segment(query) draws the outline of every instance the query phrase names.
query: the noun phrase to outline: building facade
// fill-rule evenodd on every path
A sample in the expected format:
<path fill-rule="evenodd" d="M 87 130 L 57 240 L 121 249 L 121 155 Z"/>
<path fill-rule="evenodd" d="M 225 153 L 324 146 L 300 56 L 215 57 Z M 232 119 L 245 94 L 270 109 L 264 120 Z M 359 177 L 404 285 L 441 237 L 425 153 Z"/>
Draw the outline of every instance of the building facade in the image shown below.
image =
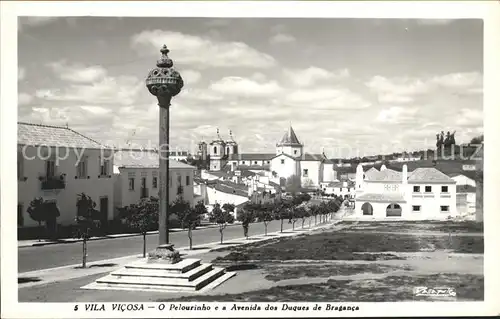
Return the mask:
<path fill-rule="evenodd" d="M 355 218 L 364 219 L 437 220 L 444 220 L 450 217 L 457 217 L 456 190 L 456 182 L 445 174 L 433 168 L 418 168 L 411 172 L 407 172 L 407 166 L 403 165 L 402 173 L 382 166 L 380 171 L 374 168 L 364 172 L 362 166 L 358 164 L 356 176 Z"/>
<path fill-rule="evenodd" d="M 156 151 L 148 150 L 121 150 L 115 153 L 115 161 L 113 178 L 114 188 L 114 217 L 117 217 L 119 207 L 128 206 L 132 204 L 137 204 L 142 198 L 159 197 L 159 155 Z M 169 160 L 169 202 L 172 203 L 176 198 L 181 197 L 193 206 L 194 204 L 194 197 L 193 184 L 195 167 L 173 160 Z"/>
<path fill-rule="evenodd" d="M 113 160 L 113 150 L 67 127 L 22 123 L 18 123 L 17 171 L 18 179 L 18 227 L 31 227 L 38 226 L 37 222 L 31 219 L 27 212 L 28 207 L 33 199 L 41 197 L 47 203 L 51 203 L 58 210 L 60 215 L 56 220 L 57 224 L 66 226 L 74 224 L 76 219 L 78 194 L 84 193 L 92 198 L 101 214 L 101 222 L 105 223 L 113 218 L 113 198 L 114 194 L 112 174 Z"/>

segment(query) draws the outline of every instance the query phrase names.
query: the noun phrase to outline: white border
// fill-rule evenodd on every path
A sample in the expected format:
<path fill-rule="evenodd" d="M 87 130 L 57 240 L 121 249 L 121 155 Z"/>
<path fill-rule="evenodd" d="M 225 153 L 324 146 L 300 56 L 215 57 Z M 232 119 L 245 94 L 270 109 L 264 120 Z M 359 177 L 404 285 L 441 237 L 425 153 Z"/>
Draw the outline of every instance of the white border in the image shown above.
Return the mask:
<path fill-rule="evenodd" d="M 311 316 L 325 317 L 344 316 L 420 316 L 459 315 L 492 315 L 500 313 L 498 302 L 500 279 L 498 259 L 500 212 L 498 189 L 500 171 L 494 160 L 499 157 L 499 148 L 494 146 L 499 135 L 498 121 L 500 117 L 498 113 L 500 69 L 500 12 L 498 1 L 456 2 L 310 2 L 267 2 L 262 1 L 242 2 L 147 2 L 143 1 L 131 2 L 13 2 L 1 1 L 1 114 L 0 118 L 1 146 L 1 214 L 1 283 L 2 299 L 1 303 L 2 317 L 11 318 L 41 318 L 74 317 L 74 303 L 27 303 L 17 304 L 17 267 L 16 208 L 17 189 L 14 166 L 16 162 L 16 132 L 17 110 L 17 16 L 35 15 L 60 16 L 162 16 L 157 13 L 178 17 L 323 17 L 392 18 L 484 18 L 484 129 L 486 137 L 485 180 L 484 205 L 485 217 L 485 302 L 461 303 L 386 303 L 381 307 L 380 303 L 358 303 L 361 311 L 323 312 L 215 312 L 158 312 L 150 310 L 142 312 L 100 312 L 78 313 L 79 316 L 98 318 L 105 317 L 128 317 L 132 315 L 146 318 L 156 316 L 207 317 L 280 316 L 300 317 Z"/>

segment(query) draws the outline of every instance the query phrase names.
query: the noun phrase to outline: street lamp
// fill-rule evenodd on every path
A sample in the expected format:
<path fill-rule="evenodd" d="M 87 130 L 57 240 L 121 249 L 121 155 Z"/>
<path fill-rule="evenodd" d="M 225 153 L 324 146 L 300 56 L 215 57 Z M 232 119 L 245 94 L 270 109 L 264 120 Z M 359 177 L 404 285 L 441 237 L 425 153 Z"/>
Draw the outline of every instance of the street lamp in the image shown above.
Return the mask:
<path fill-rule="evenodd" d="M 157 97 L 159 108 L 160 106 L 159 135 L 159 162 L 160 176 L 159 199 L 159 247 L 169 246 L 169 250 L 173 251 L 173 245 L 169 244 L 169 216 L 168 212 L 169 196 L 169 114 L 169 110 L 171 99 L 179 93 L 184 85 L 182 77 L 173 67 L 173 62 L 168 56 L 169 51 L 165 44 L 160 51 L 162 55 L 156 64 L 156 68 L 154 68 L 150 71 L 146 80 L 146 85 L 150 93 Z"/>

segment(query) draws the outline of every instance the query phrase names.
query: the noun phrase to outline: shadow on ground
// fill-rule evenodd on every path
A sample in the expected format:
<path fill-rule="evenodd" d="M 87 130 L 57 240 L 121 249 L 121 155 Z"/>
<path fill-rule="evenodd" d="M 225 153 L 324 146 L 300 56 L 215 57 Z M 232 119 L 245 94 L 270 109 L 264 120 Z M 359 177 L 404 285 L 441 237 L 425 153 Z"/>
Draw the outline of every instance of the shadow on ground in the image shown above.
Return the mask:
<path fill-rule="evenodd" d="M 102 264 L 94 264 L 87 267 L 88 268 L 98 268 L 113 267 L 118 265 L 114 263 L 104 263 Z M 83 267 L 81 266 L 77 266 L 73 268 L 76 269 L 83 269 Z"/>
<path fill-rule="evenodd" d="M 33 282 L 37 282 L 41 281 L 41 279 L 37 277 L 20 277 L 19 276 L 18 281 L 19 284 Z"/>

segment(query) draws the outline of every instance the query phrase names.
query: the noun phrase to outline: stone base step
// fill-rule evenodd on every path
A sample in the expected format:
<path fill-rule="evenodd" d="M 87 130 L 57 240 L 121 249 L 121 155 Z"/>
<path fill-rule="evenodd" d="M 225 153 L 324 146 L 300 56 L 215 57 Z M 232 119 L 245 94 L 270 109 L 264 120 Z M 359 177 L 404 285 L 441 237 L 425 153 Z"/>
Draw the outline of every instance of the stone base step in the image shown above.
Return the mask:
<path fill-rule="evenodd" d="M 188 290 L 198 290 L 225 274 L 224 273 L 224 269 L 216 267 L 205 273 L 194 280 L 190 281 L 186 278 L 174 278 L 150 277 L 141 275 L 135 276 L 119 276 L 111 274 L 97 280 L 95 282 L 99 284 L 118 285 L 133 285 L 153 287 L 158 287 L 174 289 L 182 288 Z"/>
<path fill-rule="evenodd" d="M 110 275 L 115 276 L 123 276 L 144 277 L 167 278 L 182 279 L 186 280 L 191 281 L 212 270 L 213 266 L 210 264 L 200 264 L 200 265 L 186 272 L 180 273 L 170 271 L 162 269 L 133 268 L 128 267 L 122 268 L 111 273 Z"/>
<path fill-rule="evenodd" d="M 202 263 L 200 259 L 187 258 L 189 259 L 184 259 L 179 262 L 174 264 L 164 263 L 160 261 L 156 261 L 150 262 L 143 260 L 125 266 L 125 268 L 135 269 L 156 270 L 162 270 L 177 273 L 184 273 L 189 271 L 197 267 Z"/>

